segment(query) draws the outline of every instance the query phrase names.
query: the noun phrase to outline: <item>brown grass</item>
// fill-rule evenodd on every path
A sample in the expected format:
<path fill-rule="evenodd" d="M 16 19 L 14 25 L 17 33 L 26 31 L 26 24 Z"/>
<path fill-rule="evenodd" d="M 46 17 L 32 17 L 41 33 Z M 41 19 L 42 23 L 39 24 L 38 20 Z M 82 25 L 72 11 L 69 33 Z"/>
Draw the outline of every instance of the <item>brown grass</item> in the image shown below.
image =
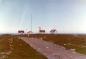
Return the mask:
<path fill-rule="evenodd" d="M 56 44 L 58 44 L 65 47 L 67 49 L 76 49 L 77 52 L 84 54 L 86 54 L 86 46 L 85 48 L 86 44 L 86 35 L 82 34 L 75 34 L 77 35 L 71 34 L 33 34 L 28 37 L 42 38 L 43 40 L 50 41 Z M 65 44 L 67 45 L 64 45 Z"/>
<path fill-rule="evenodd" d="M 3 52 L 12 50 L 11 51 L 13 52 L 9 55 L 7 55 L 6 59 L 48 59 L 46 57 L 42 55 L 32 48 L 30 46 L 20 39 L 18 39 L 18 36 L 10 35 L 3 35 L 1 36 L 0 37 L 0 53 Z M 10 45 L 11 44 L 12 46 L 13 49 L 10 48 L 9 44 Z M 10 41 L 14 41 L 12 43 L 10 43 Z"/>

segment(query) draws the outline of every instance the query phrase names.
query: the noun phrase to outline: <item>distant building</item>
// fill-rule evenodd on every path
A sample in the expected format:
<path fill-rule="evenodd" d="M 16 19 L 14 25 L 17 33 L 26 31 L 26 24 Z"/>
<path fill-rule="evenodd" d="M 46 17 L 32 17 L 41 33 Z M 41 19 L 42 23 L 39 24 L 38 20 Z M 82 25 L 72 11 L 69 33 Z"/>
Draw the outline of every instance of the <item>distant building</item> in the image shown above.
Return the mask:
<path fill-rule="evenodd" d="M 24 34 L 24 30 L 18 30 L 18 34 Z"/>
<path fill-rule="evenodd" d="M 39 30 L 39 33 L 44 34 L 45 32 L 45 30 Z"/>
<path fill-rule="evenodd" d="M 46 31 L 40 28 L 42 27 L 39 27 L 39 32 L 40 34 L 44 34 L 45 32 Z"/>
<path fill-rule="evenodd" d="M 50 33 L 53 34 L 57 33 L 57 30 L 56 29 L 52 29 L 51 28 Z"/>
<path fill-rule="evenodd" d="M 33 32 L 32 31 L 28 31 L 27 34 L 32 34 Z"/>

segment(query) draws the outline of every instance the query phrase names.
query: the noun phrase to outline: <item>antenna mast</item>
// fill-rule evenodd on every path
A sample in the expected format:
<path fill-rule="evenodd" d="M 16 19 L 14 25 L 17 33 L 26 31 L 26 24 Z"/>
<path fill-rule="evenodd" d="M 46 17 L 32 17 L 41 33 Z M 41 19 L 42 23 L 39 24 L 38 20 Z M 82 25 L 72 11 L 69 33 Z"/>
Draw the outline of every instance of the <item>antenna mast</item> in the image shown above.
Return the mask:
<path fill-rule="evenodd" d="M 32 13 L 31 15 L 31 32 L 32 30 Z"/>

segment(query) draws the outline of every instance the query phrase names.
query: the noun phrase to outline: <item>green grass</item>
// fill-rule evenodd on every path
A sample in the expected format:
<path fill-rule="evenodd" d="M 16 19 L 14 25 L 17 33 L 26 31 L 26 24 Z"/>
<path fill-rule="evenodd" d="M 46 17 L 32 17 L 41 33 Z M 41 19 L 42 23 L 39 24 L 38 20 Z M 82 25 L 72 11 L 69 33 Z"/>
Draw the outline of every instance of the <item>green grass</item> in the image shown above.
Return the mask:
<path fill-rule="evenodd" d="M 0 38 L 1 42 L 0 43 L 1 48 L 0 46 L 1 51 L 0 51 L 1 53 L 3 49 L 5 50 L 9 49 L 7 50 L 10 50 L 9 46 L 6 45 L 10 44 L 8 43 L 9 40 L 13 40 L 13 43 L 11 43 L 13 46 L 12 47 L 13 49 L 11 54 L 7 56 L 7 58 L 5 59 L 48 59 L 46 57 L 39 53 L 27 44 L 23 41 L 20 39 L 19 40 L 17 36 L 5 35 L 4 36 L 0 36 L 1 39 L 2 37 L 2 41 Z M 3 43 L 2 44 L 2 42 L 3 42 Z M 3 46 L 4 46 L 5 47 L 3 47 Z"/>

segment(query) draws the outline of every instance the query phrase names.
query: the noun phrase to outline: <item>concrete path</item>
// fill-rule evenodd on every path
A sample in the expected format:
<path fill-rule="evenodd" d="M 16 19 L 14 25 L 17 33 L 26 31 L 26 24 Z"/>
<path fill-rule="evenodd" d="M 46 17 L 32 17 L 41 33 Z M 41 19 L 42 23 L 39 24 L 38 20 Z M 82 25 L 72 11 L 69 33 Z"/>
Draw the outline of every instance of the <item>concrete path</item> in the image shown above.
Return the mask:
<path fill-rule="evenodd" d="M 39 52 L 44 55 L 49 59 L 86 59 L 86 55 L 84 55 L 77 53 L 74 51 L 67 50 L 63 47 L 50 42 L 47 42 L 41 39 L 29 38 L 31 39 L 25 38 L 21 38 L 21 39 L 31 46 L 31 47 L 35 49 Z"/>

